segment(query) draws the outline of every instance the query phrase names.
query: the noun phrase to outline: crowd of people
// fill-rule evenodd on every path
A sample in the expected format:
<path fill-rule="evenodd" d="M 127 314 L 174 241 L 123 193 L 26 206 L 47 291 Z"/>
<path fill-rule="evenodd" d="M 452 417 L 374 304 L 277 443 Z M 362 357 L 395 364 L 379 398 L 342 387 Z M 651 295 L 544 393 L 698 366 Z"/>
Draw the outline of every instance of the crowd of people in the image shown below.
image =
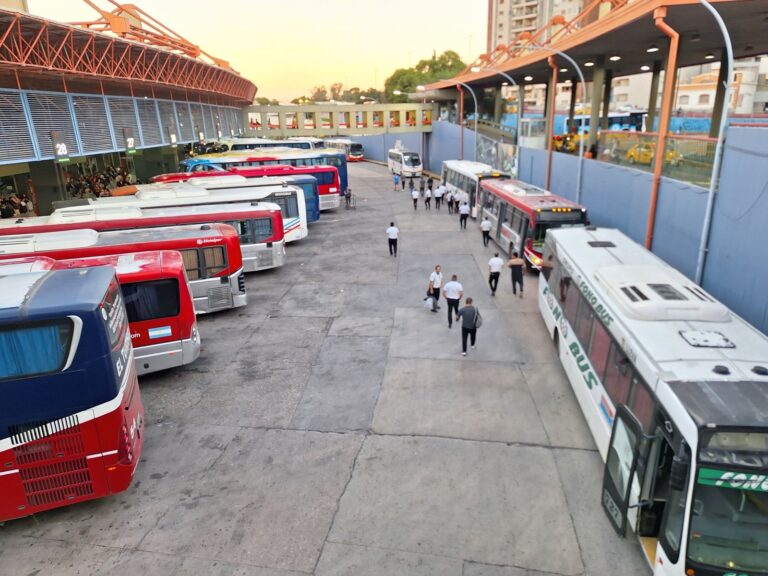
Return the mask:
<path fill-rule="evenodd" d="M 90 174 L 77 173 L 79 174 L 65 173 L 65 188 L 67 193 L 70 198 L 80 198 L 103 197 L 111 196 L 111 191 L 118 187 L 136 183 L 135 179 L 123 167 L 117 168 L 110 165 L 103 171 L 92 170 Z"/>
<path fill-rule="evenodd" d="M 466 357 L 468 344 L 475 349 L 477 329 L 482 325 L 482 315 L 471 297 L 464 298 L 464 289 L 456 274 L 452 275 L 450 280 L 444 284 L 441 266 L 437 265 L 429 276 L 424 305 L 436 314 L 440 308 L 441 298 L 446 302 L 447 310 L 448 329 L 452 328 L 454 322 L 461 322 L 462 355 Z M 450 190 L 442 183 L 434 190 L 434 178 L 407 179 L 394 174 L 393 181 L 395 191 L 408 189 L 414 210 L 418 209 L 419 200 L 423 199 L 425 210 L 431 210 L 431 202 L 435 200 L 435 209 L 439 210 L 443 201 L 448 205 L 448 214 L 457 214 L 459 218 L 459 228 L 465 231 L 470 210 L 468 193 L 458 190 Z M 505 267 L 510 269 L 513 294 L 523 298 L 523 277 L 525 262 L 517 252 L 513 252 L 508 260 L 503 260 L 496 251 L 488 263 L 488 283 L 492 296 L 496 296 L 500 274 Z M 386 230 L 390 256 L 397 258 L 398 239 L 400 231 L 393 221 Z M 491 225 L 485 217 L 480 226 L 484 246 L 489 246 Z M 464 307 L 460 306 L 464 299 Z"/>
<path fill-rule="evenodd" d="M 0 199 L 0 218 L 14 218 L 33 213 L 33 204 L 26 193 L 13 193 Z"/>

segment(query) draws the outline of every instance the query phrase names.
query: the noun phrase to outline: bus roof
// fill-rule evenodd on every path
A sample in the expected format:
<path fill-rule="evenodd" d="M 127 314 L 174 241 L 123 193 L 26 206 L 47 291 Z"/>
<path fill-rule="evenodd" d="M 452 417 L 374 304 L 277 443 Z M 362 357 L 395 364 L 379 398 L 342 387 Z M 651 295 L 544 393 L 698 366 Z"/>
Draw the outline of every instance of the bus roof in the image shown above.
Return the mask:
<path fill-rule="evenodd" d="M 540 187 L 517 180 L 511 179 L 489 179 L 481 181 L 481 186 L 497 194 L 508 201 L 527 206 L 532 210 L 547 209 L 555 207 L 566 207 L 582 209 L 582 206 L 568 199 L 555 195 L 548 191 Z"/>
<path fill-rule="evenodd" d="M 302 158 L 310 156 L 325 156 L 337 154 L 343 154 L 343 152 L 338 150 L 326 148 L 314 149 L 307 149 L 288 147 L 271 147 L 249 150 L 238 150 L 219 153 L 202 155 L 192 158 L 183 160 L 182 163 L 189 161 L 204 163 L 245 162 L 252 160 L 276 160 L 294 158 Z"/>
<path fill-rule="evenodd" d="M 295 166 L 284 164 L 269 164 L 260 166 L 236 167 L 231 167 L 226 170 L 191 172 L 180 172 L 161 174 L 151 178 L 150 183 L 183 182 L 194 179 L 206 180 L 206 184 L 210 178 L 219 178 L 228 174 L 237 175 L 245 178 L 260 177 L 275 177 L 308 174 L 319 172 L 339 172 L 335 166 L 327 165 Z M 112 195 L 130 195 L 135 193 L 135 185 L 116 189 L 116 191 L 126 190 L 125 192 Z"/>
<path fill-rule="evenodd" d="M 184 264 L 182 256 L 178 251 L 170 250 L 158 250 L 112 255 L 99 256 L 71 259 L 59 261 L 53 261 L 55 268 L 84 268 L 96 266 L 111 266 L 116 270 L 120 282 L 135 282 L 150 279 L 156 279 L 158 275 L 166 275 L 179 276 L 184 270 Z"/>
<path fill-rule="evenodd" d="M 501 171 L 495 169 L 491 166 L 483 163 L 465 160 L 447 160 L 442 163 L 447 167 L 457 172 L 467 175 L 474 176 L 479 178 L 486 177 L 509 177 L 509 175 Z"/>
<path fill-rule="evenodd" d="M 10 322 L 18 320 L 22 317 L 31 321 L 47 317 L 60 317 L 70 314 L 91 312 L 99 306 L 115 273 L 113 269 L 101 266 L 84 270 L 53 270 L 6 274 L 3 270 L 3 263 L 0 261 L 0 322 Z M 66 294 L 67 298 L 62 298 L 62 294 Z M 17 266 L 12 262 L 9 266 Z"/>
<path fill-rule="evenodd" d="M 768 365 L 768 338 L 732 312 L 692 281 L 617 230 L 591 227 L 585 228 L 556 228 L 548 231 L 557 244 L 558 258 L 568 260 L 574 267 L 574 285 L 583 291 L 587 288 L 594 293 L 595 298 L 610 310 L 613 319 L 631 333 L 652 364 L 654 373 L 663 375 L 665 381 L 683 380 L 687 381 L 752 380 L 760 379 L 752 368 Z M 721 375 L 713 371 L 717 365 L 728 367 L 729 375 Z"/>
<path fill-rule="evenodd" d="M 0 254 L 16 254 L 42 252 L 101 246 L 111 246 L 155 242 L 173 239 L 192 239 L 197 238 L 201 240 L 236 236 L 236 232 L 231 226 L 213 223 L 204 225 L 191 225 L 98 232 L 91 229 L 84 229 L 9 236 L 0 237 Z"/>

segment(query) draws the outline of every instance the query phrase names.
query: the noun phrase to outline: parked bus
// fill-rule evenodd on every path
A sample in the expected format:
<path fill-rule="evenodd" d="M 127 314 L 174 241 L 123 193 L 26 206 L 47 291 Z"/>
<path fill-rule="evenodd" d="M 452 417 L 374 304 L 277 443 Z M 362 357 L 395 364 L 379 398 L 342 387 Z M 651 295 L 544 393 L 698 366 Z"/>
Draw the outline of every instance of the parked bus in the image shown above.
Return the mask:
<path fill-rule="evenodd" d="M 242 255 L 244 273 L 255 272 L 281 266 L 285 263 L 285 246 L 282 216 L 279 206 L 273 203 L 242 203 L 232 204 L 192 205 L 167 208 L 146 208 L 109 204 L 97 204 L 58 209 L 49 216 L 0 220 L 0 236 L 82 229 L 101 231 L 162 227 L 184 224 L 204 224 L 214 222 L 229 224 L 235 228 L 238 233 Z"/>
<path fill-rule="evenodd" d="M 244 150 L 250 150 L 264 148 L 273 148 L 277 147 L 284 148 L 292 148 L 309 150 L 315 148 L 314 143 L 305 139 L 297 140 L 286 139 L 278 140 L 257 137 L 236 137 L 232 138 L 223 138 L 218 140 L 216 148 L 220 152 Z"/>
<path fill-rule="evenodd" d="M 490 165 L 477 162 L 461 160 L 449 160 L 442 163 L 441 174 L 441 180 L 446 189 L 454 194 L 458 191 L 467 201 L 470 207 L 472 218 L 477 216 L 478 191 L 480 182 L 485 179 L 509 179 L 510 175 L 493 169 Z"/>
<path fill-rule="evenodd" d="M 204 225 L 191 225 L 160 228 L 99 232 L 88 229 L 0 237 L 0 260 L 29 256 L 47 256 L 56 260 L 61 260 L 159 250 L 178 250 L 182 255 L 194 300 L 196 313 L 201 314 L 247 305 L 241 253 L 237 233 L 230 225 L 213 223 Z"/>
<path fill-rule="evenodd" d="M 629 527 L 639 537 L 645 554 L 656 576 L 725 575 L 764 575 L 768 562 L 768 339 L 676 270 L 616 230 L 585 227 L 551 230 L 547 236 L 544 257 L 547 264 L 539 280 L 539 308 L 605 465 L 600 500 L 610 523 L 622 538 Z"/>
<path fill-rule="evenodd" d="M 304 166 L 327 165 L 334 166 L 338 170 L 342 194 L 349 186 L 346 156 L 342 151 L 331 149 L 321 149 L 305 150 L 285 148 L 268 148 L 230 152 L 218 154 L 212 154 L 185 159 L 180 162 L 180 172 L 192 172 L 207 171 L 219 169 L 227 170 L 234 168 L 253 167 L 274 164 L 285 164 L 295 166 Z"/>
<path fill-rule="evenodd" d="M 313 176 L 317 181 L 317 188 L 320 211 L 337 208 L 340 206 L 340 195 L 341 187 L 337 169 L 332 166 L 317 165 L 311 166 L 295 166 L 278 164 L 247 168 L 233 168 L 226 171 L 182 172 L 163 174 L 150 178 L 151 183 L 182 182 L 187 181 L 193 177 L 216 177 L 228 174 L 240 175 L 246 178 L 279 177 L 284 176 Z M 123 187 L 113 192 L 113 196 L 117 193 L 121 195 L 130 191 L 130 187 Z M 308 218 L 309 223 L 313 221 Z"/>
<path fill-rule="evenodd" d="M 18 271 L 19 264 L 10 264 L 15 273 L 5 273 L 0 262 L 0 462 L 0 522 L 18 518 L 124 491 L 129 487 L 141 453 L 144 434 L 144 410 L 139 389 L 125 307 L 114 269 L 107 267 L 97 267 L 84 270 L 37 270 L 29 263 L 29 271 Z"/>
<path fill-rule="evenodd" d="M 517 251 L 526 261 L 528 267 L 540 270 L 542 262 L 541 253 L 547 231 L 554 228 L 578 226 L 587 224 L 587 213 L 586 208 L 565 198 L 557 196 L 541 188 L 513 179 L 503 180 L 480 180 L 479 203 L 478 215 L 489 219 L 492 225 L 490 233 L 492 238 L 507 255 Z"/>
<path fill-rule="evenodd" d="M 363 146 L 361 143 L 355 142 L 350 139 L 340 138 L 336 139 L 325 139 L 325 146 L 344 151 L 348 162 L 353 162 L 362 161 L 365 159 Z"/>
<path fill-rule="evenodd" d="M 388 167 L 391 173 L 400 175 L 402 177 L 420 177 L 423 170 L 422 162 L 418 153 L 399 149 L 390 149 L 388 152 Z"/>
<path fill-rule="evenodd" d="M 286 243 L 306 237 L 308 233 L 307 223 L 311 215 L 316 220 L 319 216 L 319 203 L 316 193 L 317 187 L 316 180 L 310 176 L 274 178 L 247 179 L 239 175 L 225 174 L 217 178 L 191 178 L 185 183 L 138 185 L 129 186 L 132 195 L 126 195 L 59 202 L 54 202 L 55 214 L 68 210 L 76 212 L 84 206 L 97 206 L 149 208 L 164 208 L 201 205 L 214 205 L 218 206 L 248 202 L 260 203 L 265 202 L 277 204 L 282 212 L 284 239 Z M 305 200 L 306 190 L 311 188 L 316 192 L 312 197 L 311 210 Z"/>
<path fill-rule="evenodd" d="M 139 376 L 188 364 L 194 362 L 200 354 L 201 342 L 198 330 L 193 298 L 187 277 L 182 256 L 178 251 L 161 250 L 157 251 L 72 259 L 54 262 L 56 268 L 87 268 L 106 265 L 111 266 L 116 270 L 127 312 L 137 372 Z"/>

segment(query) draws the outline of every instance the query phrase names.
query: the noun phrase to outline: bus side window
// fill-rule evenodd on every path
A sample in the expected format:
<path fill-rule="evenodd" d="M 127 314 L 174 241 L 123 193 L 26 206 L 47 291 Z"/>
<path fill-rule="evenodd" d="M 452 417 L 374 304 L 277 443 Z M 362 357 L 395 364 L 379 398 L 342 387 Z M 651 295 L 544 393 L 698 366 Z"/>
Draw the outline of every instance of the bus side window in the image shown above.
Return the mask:
<path fill-rule="evenodd" d="M 615 341 L 612 344 L 604 379 L 603 384 L 614 405 L 625 404 L 628 398 L 633 374 L 633 370 L 629 360 Z"/>
<path fill-rule="evenodd" d="M 589 344 L 592 329 L 595 317 L 593 309 L 585 299 L 580 296 L 576 325 L 575 330 L 577 339 L 585 346 Z"/>
<path fill-rule="evenodd" d="M 655 416 L 654 411 L 655 404 L 650 392 L 642 378 L 638 374 L 633 372 L 632 385 L 628 405 L 632 412 L 637 418 L 642 425 L 644 430 L 648 433 L 652 432 L 653 421 Z"/>
<path fill-rule="evenodd" d="M 195 249 L 189 249 L 185 250 L 179 250 L 182 256 L 185 269 L 189 280 L 195 280 L 200 279 L 200 273 L 198 251 Z"/>
<path fill-rule="evenodd" d="M 595 320 L 591 343 L 589 347 L 588 356 L 599 378 L 604 374 L 607 363 L 611 342 L 611 338 L 605 327 L 599 320 Z"/>
<path fill-rule="evenodd" d="M 660 542 L 666 554 L 673 563 L 677 563 L 679 556 L 681 544 L 688 488 L 688 482 L 686 481 L 684 490 L 670 490 L 670 496 L 664 510 L 664 516 L 662 520 L 662 524 L 663 528 L 661 533 Z M 685 458 L 691 459 L 687 444 L 684 448 L 685 453 L 680 455 Z"/>

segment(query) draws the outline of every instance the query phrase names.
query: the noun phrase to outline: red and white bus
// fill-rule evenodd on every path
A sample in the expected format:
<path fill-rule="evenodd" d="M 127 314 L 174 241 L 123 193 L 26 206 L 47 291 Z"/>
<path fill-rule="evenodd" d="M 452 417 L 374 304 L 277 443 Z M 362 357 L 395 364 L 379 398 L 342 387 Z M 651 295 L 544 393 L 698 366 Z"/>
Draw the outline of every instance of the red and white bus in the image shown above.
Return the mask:
<path fill-rule="evenodd" d="M 234 174 L 249 178 L 292 176 L 313 176 L 317 181 L 319 200 L 319 207 L 321 211 L 340 207 L 341 186 L 337 168 L 333 166 L 322 165 L 300 166 L 293 166 L 285 164 L 273 164 L 269 165 L 241 168 L 234 167 L 224 171 L 180 172 L 157 175 L 149 180 L 154 183 L 186 182 L 192 178 L 219 177 L 225 174 Z M 135 194 L 130 187 L 122 187 L 113 191 L 113 196 L 124 194 Z"/>
<path fill-rule="evenodd" d="M 283 223 L 280 207 L 273 203 L 260 202 L 252 203 L 243 202 L 238 204 L 196 205 L 161 208 L 143 208 L 135 206 L 122 206 L 95 204 L 57 210 L 49 216 L 0 220 L 0 236 L 49 232 L 82 229 L 91 229 L 99 231 L 122 230 L 217 222 L 232 225 L 238 233 L 241 247 L 244 272 L 248 273 L 282 266 L 285 262 L 285 245 Z"/>
<path fill-rule="evenodd" d="M 144 410 L 139 389 L 125 306 L 114 270 L 109 267 L 96 267 L 83 270 L 31 270 L 6 274 L 0 261 L 0 522 L 18 518 L 124 491 L 129 487 L 141 454 L 144 434 Z"/>
<path fill-rule="evenodd" d="M 523 257 L 530 268 L 541 270 L 543 244 L 548 229 L 570 226 L 583 226 L 588 222 L 586 208 L 574 202 L 533 185 L 518 180 L 508 179 L 482 179 L 478 192 L 478 218 L 487 217 L 492 225 L 491 236 L 501 249 L 509 254 L 516 251 Z"/>
<path fill-rule="evenodd" d="M 363 144 L 355 142 L 350 139 L 342 138 L 337 139 L 325 139 L 325 147 L 332 148 L 344 151 L 348 162 L 356 162 L 365 160 Z"/>
<path fill-rule="evenodd" d="M 208 313 L 247 305 L 241 252 L 237 232 L 230 225 L 213 223 L 209 224 L 146 229 L 100 232 L 88 229 L 0 237 L 0 260 L 28 256 L 47 256 L 56 260 L 62 260 L 160 250 L 176 250 L 181 253 L 194 300 L 196 314 Z"/>

